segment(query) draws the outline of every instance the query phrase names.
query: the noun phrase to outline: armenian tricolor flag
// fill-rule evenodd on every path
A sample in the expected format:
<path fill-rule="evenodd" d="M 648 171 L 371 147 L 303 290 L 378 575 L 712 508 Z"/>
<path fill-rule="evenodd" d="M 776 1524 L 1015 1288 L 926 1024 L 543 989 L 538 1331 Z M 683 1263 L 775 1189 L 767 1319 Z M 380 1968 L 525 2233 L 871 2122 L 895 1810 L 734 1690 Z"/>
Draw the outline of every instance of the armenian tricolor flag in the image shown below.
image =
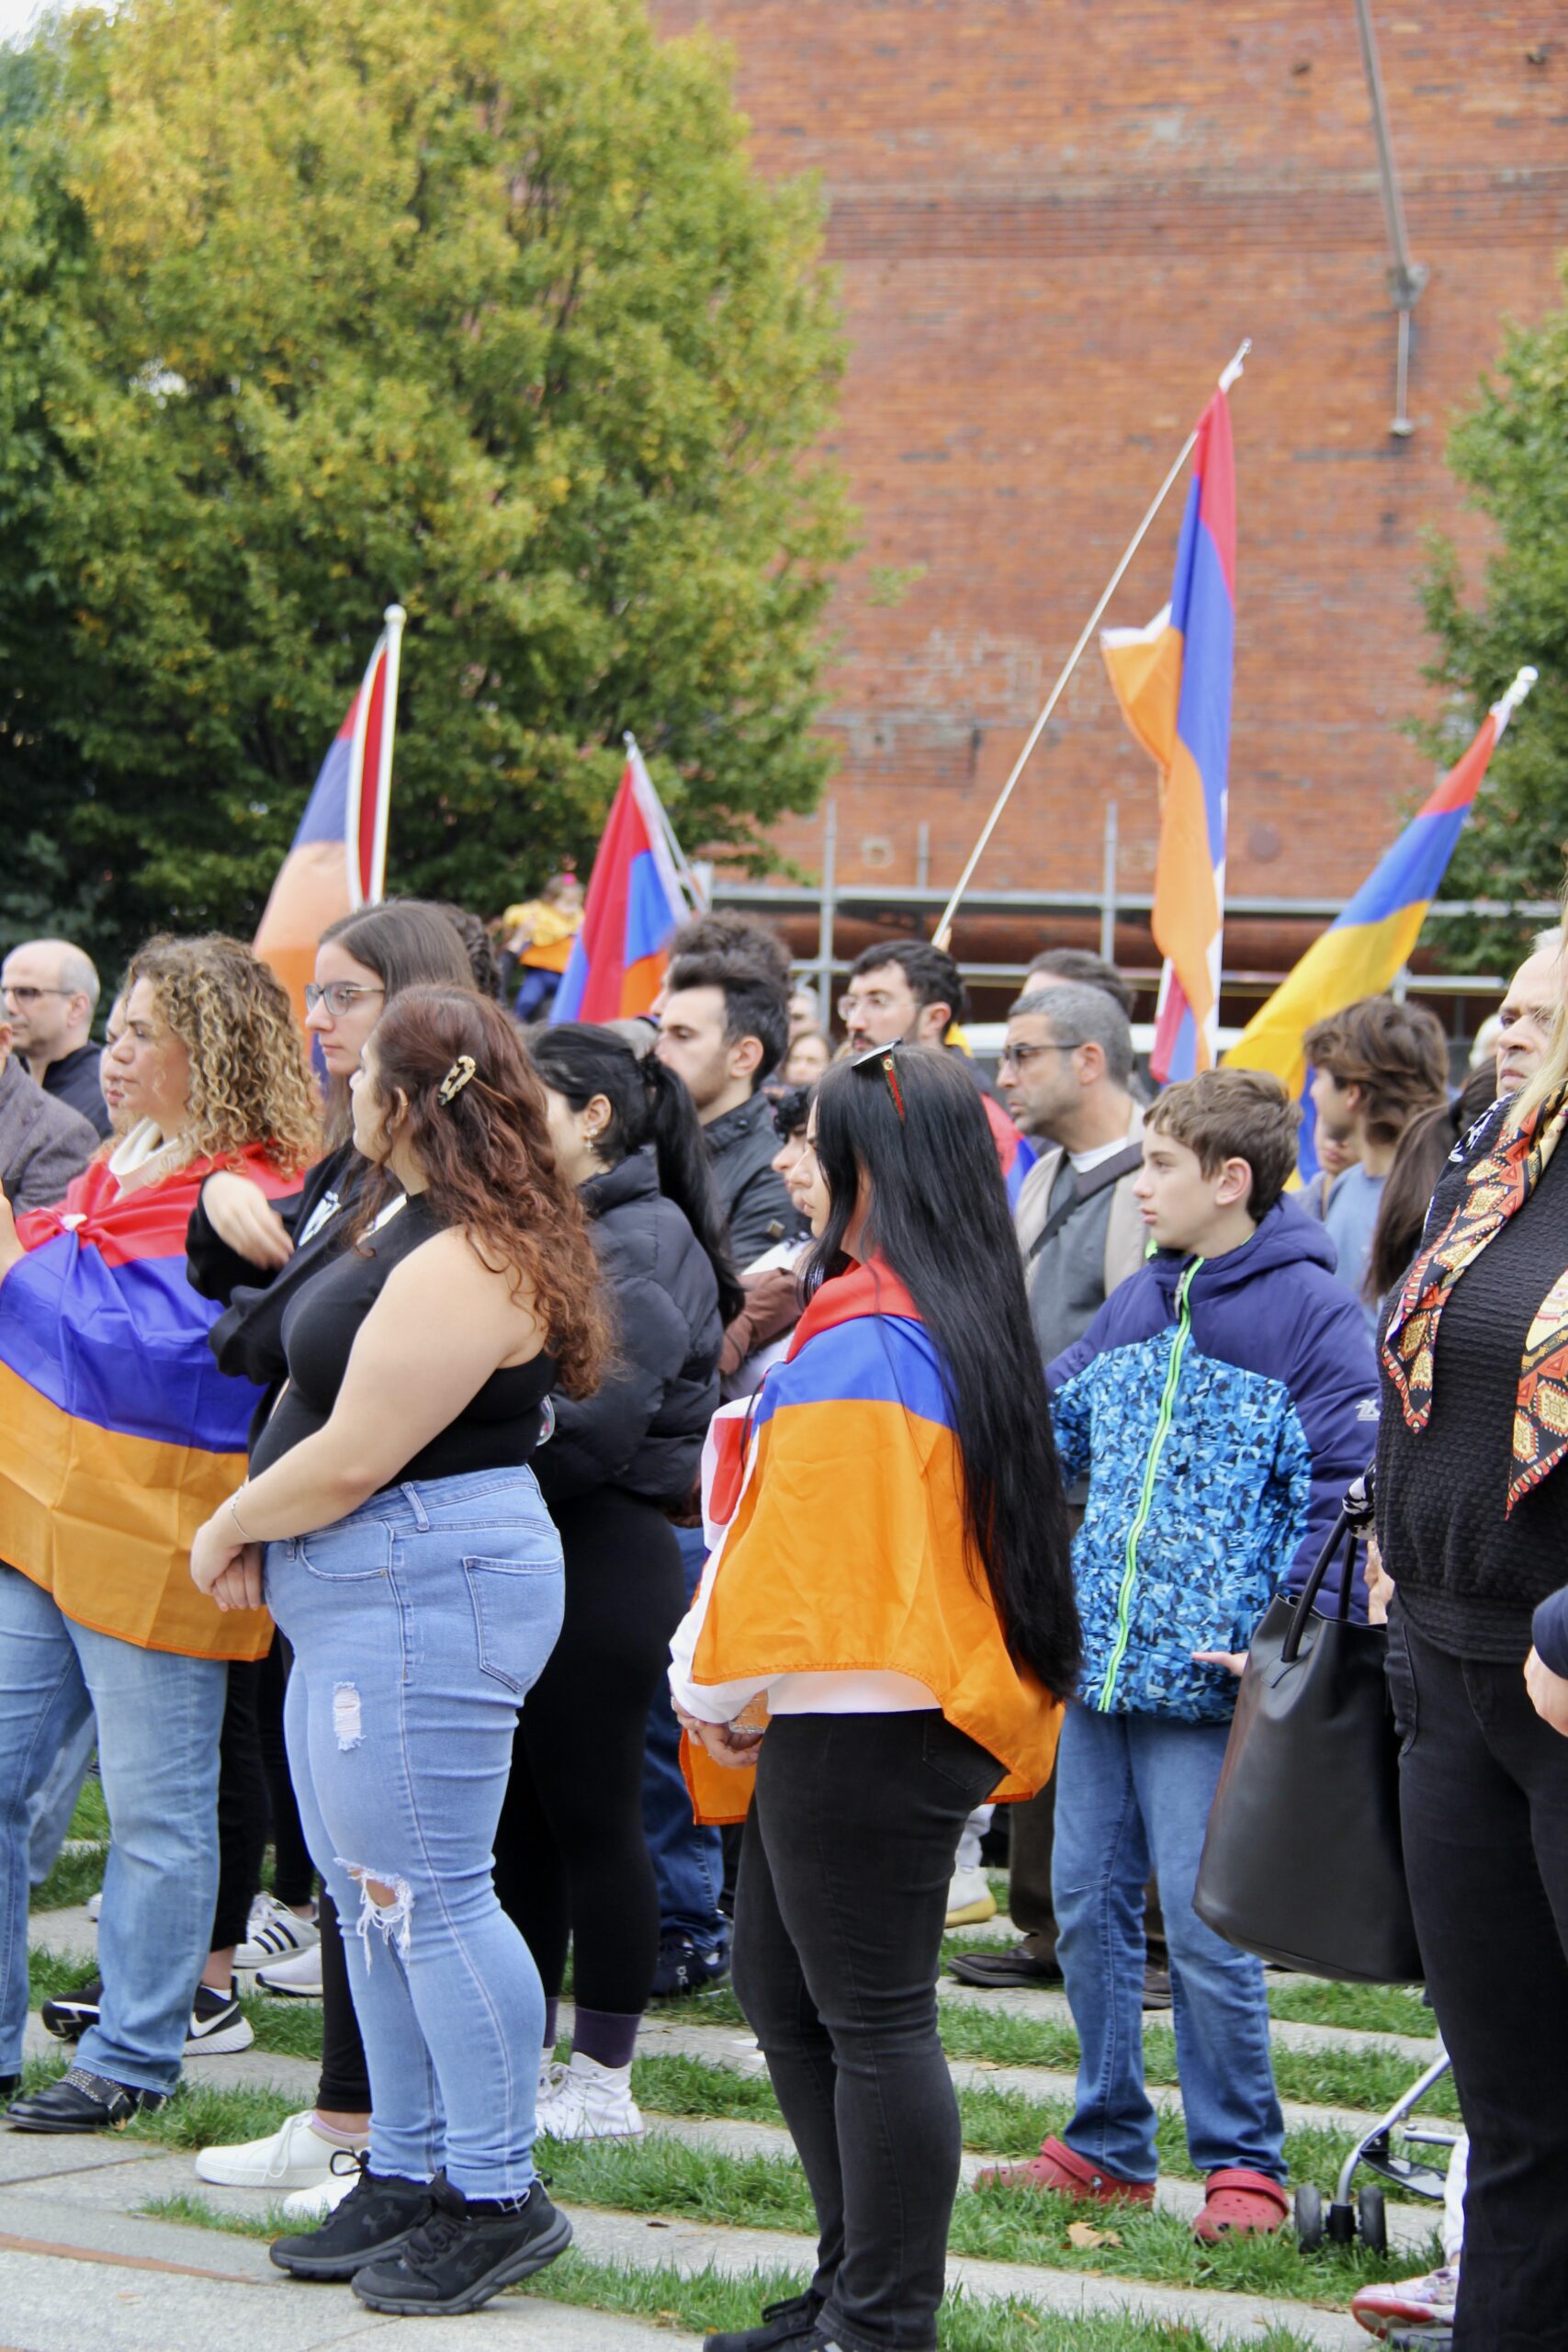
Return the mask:
<path fill-rule="evenodd" d="M 359 689 L 321 765 L 289 852 L 275 882 L 256 935 L 255 951 L 285 985 L 303 1020 L 305 983 L 311 978 L 317 944 L 326 926 L 363 906 L 378 904 L 383 895 L 401 633 L 407 615 L 395 604 L 387 610 L 383 628 Z"/>
<path fill-rule="evenodd" d="M 626 763 L 595 858 L 586 895 L 583 921 L 548 1016 L 552 1023 L 567 1021 L 604 1022 L 649 1012 L 660 993 L 665 965 L 664 948 L 672 932 L 696 903 L 696 889 L 635 741 L 628 738 Z"/>
<path fill-rule="evenodd" d="M 1103 630 L 1100 640 L 1111 680 L 1128 724 L 1161 770 L 1162 803 L 1151 930 L 1166 963 L 1151 1068 L 1157 1080 L 1179 1080 L 1214 1064 L 1222 948 L 1235 625 L 1235 493 L 1227 371 L 1197 427 L 1195 465 L 1179 544 L 1170 602 L 1145 630 Z"/>
<path fill-rule="evenodd" d="M 773 1365 L 742 1414 L 716 1416 L 705 1464 L 705 1520 L 716 1539 L 695 1600 L 672 1642 L 673 1680 L 711 1694 L 710 1719 L 756 1680 L 870 1669 L 905 1676 L 931 1694 L 945 1716 L 998 1759 L 1000 1800 L 1032 1795 L 1050 1776 L 1062 1713 L 1029 1669 L 1014 1662 L 968 1534 L 950 1378 L 908 1290 L 875 1259 L 820 1285 L 795 1328 L 784 1363 Z M 716 1822 L 745 1817 L 751 1775 L 717 1767 L 688 1740 L 682 1760 L 700 1818 Z"/>
<path fill-rule="evenodd" d="M 1307 1077 L 1302 1039 L 1311 1025 L 1360 999 L 1385 991 L 1409 957 L 1510 712 L 1526 697 L 1538 673 L 1523 668 L 1502 699 L 1489 710 L 1469 749 L 1451 768 L 1354 897 L 1256 1013 L 1224 1059 L 1231 1066 L 1271 1071 L 1293 1097 L 1303 1095 Z M 1303 1174 L 1310 1177 L 1316 1166 L 1309 1125 L 1303 1128 Z"/>
<path fill-rule="evenodd" d="M 1037 1156 L 1032 1145 L 1001 1106 L 987 1094 L 982 1094 L 982 1102 L 997 1149 L 1007 1193 L 1010 1209 L 1015 1212 L 1025 1177 L 1036 1163 Z"/>
<path fill-rule="evenodd" d="M 257 1658 L 269 1646 L 272 1623 L 264 1611 L 222 1612 L 190 1582 L 188 1555 L 195 1530 L 243 1482 L 247 1430 L 260 1392 L 218 1371 L 207 1337 L 219 1311 L 188 1283 L 184 1240 L 202 1181 L 215 1164 L 206 1159 L 120 1198 L 107 1163 L 96 1160 L 73 1183 L 62 1206 L 17 1220 L 26 1252 L 0 1282 L 0 1556 L 52 1594 L 66 1618 L 140 1646 L 202 1657 Z M 239 1164 L 269 1197 L 298 1188 L 253 1150 Z"/>

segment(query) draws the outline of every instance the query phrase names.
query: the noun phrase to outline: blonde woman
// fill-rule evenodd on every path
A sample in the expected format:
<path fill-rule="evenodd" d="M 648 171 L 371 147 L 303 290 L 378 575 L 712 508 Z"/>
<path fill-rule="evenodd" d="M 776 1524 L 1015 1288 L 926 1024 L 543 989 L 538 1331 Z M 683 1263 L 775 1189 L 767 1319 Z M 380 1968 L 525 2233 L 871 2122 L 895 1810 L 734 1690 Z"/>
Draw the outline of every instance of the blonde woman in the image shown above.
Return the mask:
<path fill-rule="evenodd" d="M 33 1799 L 60 1748 L 94 1715 L 112 1838 L 99 1927 L 102 1996 L 68 2075 L 9 2109 L 16 2129 L 78 2134 L 120 2124 L 175 2088 L 208 1947 L 217 1879 L 216 1784 L 228 1660 L 261 1656 L 272 1631 L 264 1611 L 219 1615 L 192 1590 L 186 1559 L 194 1530 L 240 1482 L 254 1389 L 218 1372 L 206 1340 L 213 1312 L 186 1280 L 185 1233 L 203 1178 L 220 1166 L 247 1173 L 267 1193 L 285 1193 L 317 1148 L 313 1088 L 286 993 L 239 942 L 155 940 L 134 958 L 127 977 L 125 1026 L 110 1054 L 127 1134 L 73 1184 L 62 1206 L 17 1219 L 0 1204 L 0 2088 L 17 2089 L 27 2002 L 27 1826 Z"/>

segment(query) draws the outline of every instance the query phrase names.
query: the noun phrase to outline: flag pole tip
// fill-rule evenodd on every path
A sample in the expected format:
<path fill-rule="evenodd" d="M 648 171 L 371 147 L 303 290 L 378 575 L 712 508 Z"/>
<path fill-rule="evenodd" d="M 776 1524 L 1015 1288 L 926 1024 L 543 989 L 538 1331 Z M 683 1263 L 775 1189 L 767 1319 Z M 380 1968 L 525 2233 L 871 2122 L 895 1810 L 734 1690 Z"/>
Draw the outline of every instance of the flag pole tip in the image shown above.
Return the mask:
<path fill-rule="evenodd" d="M 1503 696 L 1499 707 L 1505 719 L 1526 699 L 1534 684 L 1538 682 L 1539 673 L 1535 667 L 1527 665 L 1520 668 Z"/>
<path fill-rule="evenodd" d="M 1252 339 L 1246 336 L 1231 360 L 1221 374 L 1219 380 L 1219 390 L 1226 394 L 1244 371 L 1244 365 L 1252 348 Z"/>
<path fill-rule="evenodd" d="M 384 613 L 384 621 L 389 625 L 400 628 L 405 625 L 408 617 L 406 611 L 400 604 L 394 603 L 386 607 Z"/>

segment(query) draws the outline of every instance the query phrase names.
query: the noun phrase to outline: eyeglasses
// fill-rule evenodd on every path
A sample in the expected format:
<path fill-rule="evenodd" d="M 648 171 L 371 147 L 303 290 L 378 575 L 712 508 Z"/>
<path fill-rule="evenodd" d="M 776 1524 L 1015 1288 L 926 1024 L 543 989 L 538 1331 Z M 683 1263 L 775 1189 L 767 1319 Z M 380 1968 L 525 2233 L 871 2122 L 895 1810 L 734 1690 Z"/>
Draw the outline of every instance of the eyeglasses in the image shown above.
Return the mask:
<path fill-rule="evenodd" d="M 19 1005 L 28 1005 L 45 996 L 68 997 L 77 992 L 58 988 L 44 988 L 24 985 L 0 985 L 0 998 Z"/>
<path fill-rule="evenodd" d="M 875 1046 L 852 1059 L 850 1066 L 858 1075 L 873 1077 L 880 1073 L 885 1080 L 901 1125 L 906 1122 L 906 1107 L 897 1067 L 895 1047 L 889 1045 Z"/>
<path fill-rule="evenodd" d="M 998 1069 L 1010 1066 L 1021 1072 L 1032 1059 L 1044 1053 L 1075 1051 L 1083 1041 L 1075 1040 L 1018 1045 L 1010 1044 L 1004 1046 L 998 1058 Z"/>
<path fill-rule="evenodd" d="M 343 981 L 324 984 L 307 983 L 304 992 L 307 1012 L 312 1012 L 323 1002 L 333 1019 L 345 1016 L 361 997 L 385 996 L 386 989 Z"/>
<path fill-rule="evenodd" d="M 886 991 L 874 990 L 860 994 L 846 993 L 838 1000 L 837 1010 L 840 1019 L 848 1024 L 857 1013 L 885 1014 L 894 1009 L 897 1000 Z"/>

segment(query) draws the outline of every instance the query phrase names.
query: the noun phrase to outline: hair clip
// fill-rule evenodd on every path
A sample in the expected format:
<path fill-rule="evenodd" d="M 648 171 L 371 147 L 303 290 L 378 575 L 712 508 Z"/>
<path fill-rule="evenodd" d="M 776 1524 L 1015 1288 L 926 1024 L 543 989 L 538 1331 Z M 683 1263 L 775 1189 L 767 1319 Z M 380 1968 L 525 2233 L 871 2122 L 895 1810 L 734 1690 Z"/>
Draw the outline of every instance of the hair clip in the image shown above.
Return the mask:
<path fill-rule="evenodd" d="M 853 1057 L 850 1066 L 860 1075 L 873 1075 L 878 1072 L 884 1077 L 900 1124 L 906 1123 L 906 1105 L 899 1081 L 893 1046 L 876 1046 Z"/>
<path fill-rule="evenodd" d="M 450 1103 L 476 1074 L 477 1067 L 473 1057 L 466 1054 L 459 1057 L 453 1062 L 438 1090 L 438 1098 L 442 1103 Z"/>

